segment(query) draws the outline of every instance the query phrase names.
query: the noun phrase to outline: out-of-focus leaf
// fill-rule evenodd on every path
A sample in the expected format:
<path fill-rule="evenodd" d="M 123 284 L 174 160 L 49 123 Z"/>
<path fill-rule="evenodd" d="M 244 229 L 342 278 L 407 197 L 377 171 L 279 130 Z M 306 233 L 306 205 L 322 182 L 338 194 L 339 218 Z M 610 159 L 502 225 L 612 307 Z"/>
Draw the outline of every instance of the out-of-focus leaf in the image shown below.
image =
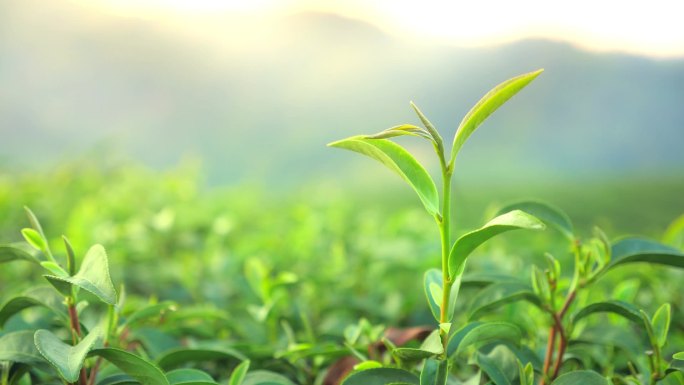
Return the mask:
<path fill-rule="evenodd" d="M 671 308 L 670 304 L 666 303 L 659 307 L 655 313 L 651 321 L 655 338 L 658 345 L 662 348 L 667 341 L 667 337 L 670 325 L 671 317 Z"/>
<path fill-rule="evenodd" d="M 94 245 L 88 251 L 77 274 L 72 277 L 44 276 L 62 293 L 65 289 L 65 285 L 75 285 L 88 291 L 110 305 L 116 305 L 116 292 L 110 276 L 107 256 L 104 248 L 100 245 Z"/>
<path fill-rule="evenodd" d="M 391 368 L 375 368 L 353 373 L 342 382 L 342 385 L 385 385 L 397 383 L 403 383 L 415 385 L 420 385 L 420 379 L 412 373 L 406 370 Z"/>
<path fill-rule="evenodd" d="M 419 360 L 434 356 L 443 353 L 444 349 L 442 345 L 439 330 L 434 330 L 423 342 L 419 348 L 398 348 L 393 350 L 392 353 L 401 360 Z"/>
<path fill-rule="evenodd" d="M 519 301 L 526 301 L 538 307 L 542 304 L 539 298 L 533 291 L 531 287 L 525 283 L 515 282 L 503 282 L 491 285 L 480 291 L 474 298 L 469 310 L 469 319 L 477 318 L 486 313 L 507 304 Z"/>
<path fill-rule="evenodd" d="M 42 251 L 46 251 L 46 243 L 42 236 L 35 230 L 31 228 L 25 228 L 21 230 L 22 234 L 27 243 L 37 250 Z"/>
<path fill-rule="evenodd" d="M 488 356 L 481 353 L 477 352 L 474 359 L 475 364 L 486 374 L 493 384 L 498 385 L 511 385 L 511 381 L 507 377 L 501 368 L 498 366 L 496 361 Z"/>
<path fill-rule="evenodd" d="M 543 70 L 541 69 L 536 71 L 517 76 L 501 83 L 496 86 L 481 98 L 469 112 L 465 116 L 459 125 L 454 140 L 451 153 L 451 159 L 450 163 L 453 164 L 457 154 L 465 142 L 470 136 L 484 121 L 489 116 L 513 96 L 538 76 Z"/>
<path fill-rule="evenodd" d="M 228 385 L 242 385 L 248 371 L 250 364 L 250 360 L 245 360 L 236 367 L 231 374 L 230 379 Z"/>
<path fill-rule="evenodd" d="M 175 349 L 165 353 L 157 359 L 157 365 L 164 370 L 169 370 L 180 366 L 190 362 L 197 362 L 223 360 L 243 361 L 247 359 L 244 355 L 230 348 L 182 348 L 180 349 Z"/>
<path fill-rule="evenodd" d="M 5 361 L 16 363 L 34 364 L 44 362 L 44 360 L 34 345 L 34 331 L 19 331 L 17 332 L 13 332 L 0 336 L 0 362 Z"/>
<path fill-rule="evenodd" d="M 94 346 L 100 337 L 100 330 L 96 327 L 84 338 L 77 345 L 72 346 L 65 343 L 51 332 L 47 330 L 39 330 L 34 333 L 34 342 L 36 347 L 42 356 L 55 368 L 62 378 L 71 383 L 76 382 L 78 379 L 80 370 L 88 353 Z"/>
<path fill-rule="evenodd" d="M 355 136 L 335 142 L 329 144 L 329 146 L 351 150 L 368 156 L 379 161 L 403 178 L 416 192 L 421 200 L 427 211 L 432 215 L 436 215 L 439 211 L 439 199 L 436 187 L 434 182 L 429 174 L 421 164 L 407 151 L 402 146 L 385 139 L 368 139 L 363 136 Z"/>
<path fill-rule="evenodd" d="M 142 385 L 170 385 L 169 381 L 159 367 L 148 361 L 132 353 L 122 350 L 114 348 L 93 349 L 88 356 L 99 356 L 111 363 L 128 375 L 136 379 Z"/>
<path fill-rule="evenodd" d="M 455 276 L 465 262 L 467 257 L 479 246 L 491 238 L 499 234 L 512 230 L 521 229 L 540 230 L 546 227 L 540 220 L 531 215 L 519 210 L 515 210 L 510 212 L 500 215 L 491 220 L 482 227 L 466 234 L 457 239 L 452 248 L 449 257 L 449 273 L 452 278 Z"/>
<path fill-rule="evenodd" d="M 122 325 L 121 324 L 120 329 L 136 324 L 138 322 L 143 321 L 149 318 L 159 316 L 164 313 L 168 311 L 172 311 L 176 308 L 176 303 L 172 301 L 164 301 L 162 302 L 148 305 L 142 308 L 137 310 L 126 318 Z"/>
<path fill-rule="evenodd" d="M 4 263 L 9 262 L 16 260 L 22 260 L 27 261 L 38 264 L 41 262 L 37 258 L 28 252 L 19 247 L 11 245 L 0 245 L 0 263 Z"/>
<path fill-rule="evenodd" d="M 495 342 L 507 342 L 517 346 L 520 342 L 522 335 L 520 330 L 516 325 L 505 322 L 472 322 L 455 332 L 448 342 L 447 351 L 448 358 L 465 351 L 470 346 L 477 348 Z"/>
<path fill-rule="evenodd" d="M 448 361 L 446 360 L 439 361 L 430 357 L 429 359 L 425 360 L 420 376 L 420 385 L 445 385 L 447 381 L 448 373 Z"/>
<path fill-rule="evenodd" d="M 684 214 L 682 214 L 673 221 L 668 227 L 665 232 L 663 236 L 663 242 L 669 245 L 680 248 L 680 249 L 684 248 Z"/>
<path fill-rule="evenodd" d="M 241 385 L 296 385 L 290 380 L 284 376 L 270 371 L 262 370 L 256 370 L 254 371 L 248 372 L 243 381 Z"/>
<path fill-rule="evenodd" d="M 573 371 L 562 375 L 552 382 L 551 385 L 610 385 L 607 379 L 594 371 L 586 370 L 580 370 L 578 371 Z"/>
<path fill-rule="evenodd" d="M 610 262 L 607 266 L 607 269 L 612 269 L 618 266 L 629 263 L 642 262 L 665 265 L 673 267 L 684 268 L 684 252 L 651 240 L 633 237 L 623 239 L 612 245 L 612 258 Z"/>
<path fill-rule="evenodd" d="M 166 374 L 167 379 L 171 385 L 189 384 L 193 384 L 197 385 L 202 384 L 217 384 L 212 377 L 208 374 L 202 371 L 195 369 L 185 368 L 177 369 L 170 371 Z"/>
<path fill-rule="evenodd" d="M 576 323 L 580 320 L 592 314 L 599 313 L 612 313 L 617 314 L 629 320 L 640 324 L 643 320 L 638 308 L 632 304 L 621 301 L 607 301 L 605 302 L 601 302 L 590 304 L 579 311 L 573 318 L 573 323 Z"/>
<path fill-rule="evenodd" d="M 49 309 L 56 315 L 66 321 L 68 319 L 66 307 L 63 303 L 63 299 L 55 291 L 52 287 L 37 287 L 28 290 L 21 295 L 10 299 L 0 307 L 0 327 L 4 325 L 7 320 L 14 315 L 27 308 L 37 306 L 43 307 Z"/>

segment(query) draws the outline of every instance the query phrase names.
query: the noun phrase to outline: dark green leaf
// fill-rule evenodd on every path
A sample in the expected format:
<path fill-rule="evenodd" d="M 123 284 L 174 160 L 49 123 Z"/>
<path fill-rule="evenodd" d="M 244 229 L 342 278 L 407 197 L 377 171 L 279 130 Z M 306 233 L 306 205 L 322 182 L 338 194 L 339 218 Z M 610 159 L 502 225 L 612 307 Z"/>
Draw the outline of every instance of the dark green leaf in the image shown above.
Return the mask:
<path fill-rule="evenodd" d="M 94 245 L 88 250 L 79 270 L 75 276 L 71 277 L 45 276 L 51 284 L 57 288 L 60 292 L 64 293 L 70 285 L 75 285 L 84 289 L 92 293 L 106 303 L 112 305 L 116 305 L 116 292 L 113 284 L 111 280 L 108 264 L 108 259 L 104 248 L 100 245 Z"/>
<path fill-rule="evenodd" d="M 511 281 L 493 284 L 480 291 L 474 298 L 469 310 L 469 319 L 477 318 L 485 313 L 498 308 L 504 305 L 518 301 L 526 301 L 536 306 L 541 306 L 541 302 L 538 296 L 532 291 L 531 287 L 524 283 Z"/>
<path fill-rule="evenodd" d="M 98 385 L 136 385 L 140 383 L 134 379 L 134 378 L 126 374 L 116 374 L 107 377 L 98 382 Z"/>
<path fill-rule="evenodd" d="M 342 385 L 386 385 L 394 383 L 405 383 L 415 385 L 420 385 L 419 378 L 412 373 L 406 370 L 391 368 L 375 368 L 353 373 L 342 382 Z"/>
<path fill-rule="evenodd" d="M 63 303 L 62 297 L 57 294 L 53 288 L 49 287 L 37 287 L 28 290 L 21 295 L 10 299 L 0 307 L 0 327 L 3 326 L 8 319 L 19 312 L 27 308 L 37 306 L 44 307 L 50 310 L 56 315 L 67 321 L 67 311 L 66 307 Z"/>
<path fill-rule="evenodd" d="M 385 139 L 368 139 L 363 136 L 355 136 L 335 142 L 329 144 L 329 146 L 351 150 L 368 156 L 379 161 L 402 177 L 405 181 L 411 185 L 418 195 L 426 209 L 432 215 L 436 215 L 439 211 L 439 199 L 436 187 L 433 180 L 428 173 L 409 152 L 399 145 Z"/>
<path fill-rule="evenodd" d="M 585 370 L 580 370 L 567 373 L 560 376 L 554 381 L 553 381 L 551 385 L 609 385 L 608 380 L 599 374 L 593 371 Z"/>
<path fill-rule="evenodd" d="M 202 371 L 195 369 L 184 368 L 180 369 L 173 370 L 167 373 L 166 374 L 167 379 L 171 385 L 184 384 L 200 384 L 198 383 L 207 384 L 216 384 L 216 381 L 208 374 Z"/>
<path fill-rule="evenodd" d="M 159 367 L 148 361 L 132 353 L 122 350 L 114 348 L 103 348 L 101 349 L 95 349 L 90 352 L 89 356 L 99 356 L 111 363 L 125 373 L 136 379 L 142 385 L 171 385 Z"/>
<path fill-rule="evenodd" d="M 464 351 L 471 346 L 478 348 L 494 342 L 508 342 L 514 345 L 519 345 L 522 336 L 519 328 L 513 324 L 505 322 L 472 322 L 455 332 L 448 342 L 447 353 L 449 358 Z"/>
<path fill-rule="evenodd" d="M 475 356 L 475 363 L 487 376 L 491 380 L 493 384 L 498 385 L 511 385 L 511 381 L 507 377 L 502 369 L 498 366 L 496 361 L 492 358 L 487 355 L 477 352 Z"/>
<path fill-rule="evenodd" d="M 246 357 L 237 351 L 227 348 L 183 348 L 181 349 L 175 349 L 165 353 L 157 359 L 157 365 L 164 370 L 169 370 L 180 366 L 190 362 L 197 362 L 223 360 L 229 360 L 242 361 L 246 360 Z"/>
<path fill-rule="evenodd" d="M 548 226 L 552 227 L 559 231 L 563 236 L 571 242 L 574 242 L 575 238 L 573 225 L 567 214 L 560 209 L 550 204 L 539 201 L 523 201 L 507 205 L 498 212 L 500 214 L 514 210 L 521 210 L 534 216 L 543 222 Z"/>
<path fill-rule="evenodd" d="M 430 359 L 425 360 L 420 376 L 420 385 L 445 385 L 447 381 L 448 375 L 448 360 L 443 360 L 439 361 L 435 359 L 430 358 Z"/>
<path fill-rule="evenodd" d="M 651 240 L 640 238 L 625 238 L 615 243 L 612 247 L 612 258 L 606 269 L 611 269 L 617 266 L 629 263 L 642 262 L 665 265 L 673 267 L 684 268 L 684 253 L 676 249 Z"/>
<path fill-rule="evenodd" d="M 44 360 L 34 345 L 34 331 L 19 331 L 17 332 L 13 332 L 0 336 L 0 362 L 7 361 L 17 363 L 34 364 L 44 362 Z"/>
<path fill-rule="evenodd" d="M 518 92 L 538 76 L 544 70 L 539 70 L 512 78 L 501 83 L 485 94 L 465 116 L 459 125 L 454 140 L 451 153 L 451 159 L 450 164 L 454 163 L 457 154 L 465 142 L 470 136 L 484 121 L 491 114 Z"/>
<path fill-rule="evenodd" d="M 75 346 L 68 345 L 48 330 L 39 330 L 35 332 L 34 339 L 35 345 L 40 353 L 57 371 L 66 381 L 72 383 L 78 380 L 80 370 L 88 353 L 94 346 L 100 337 L 100 331 L 96 328 Z"/>
<path fill-rule="evenodd" d="M 588 305 L 579 311 L 573 318 L 573 323 L 576 323 L 580 320 L 592 314 L 599 313 L 612 313 L 617 314 L 631 321 L 642 324 L 643 320 L 638 308 L 632 304 L 621 301 L 607 301 L 605 302 L 600 302 Z"/>
<path fill-rule="evenodd" d="M 519 210 L 516 210 L 500 215 L 490 221 L 481 228 L 466 234 L 457 239 L 452 248 L 449 257 L 449 273 L 451 278 L 455 277 L 468 257 L 476 248 L 489 239 L 501 233 L 512 230 L 521 229 L 541 230 L 545 227 L 543 223 L 531 215 Z"/>
<path fill-rule="evenodd" d="M 245 360 L 236 367 L 231 374 L 230 379 L 228 385 L 242 385 L 248 371 L 250 364 L 250 360 Z"/>
<path fill-rule="evenodd" d="M 296 385 L 286 377 L 277 373 L 272 372 L 263 370 L 257 370 L 248 372 L 243 381 L 241 385 Z"/>
<path fill-rule="evenodd" d="M 4 263 L 9 262 L 16 260 L 22 260 L 32 262 L 38 264 L 41 262 L 37 258 L 28 252 L 24 250 L 19 247 L 11 245 L 0 245 L 0 263 Z"/>
<path fill-rule="evenodd" d="M 120 327 L 120 329 L 136 324 L 138 322 L 143 321 L 149 318 L 153 317 L 157 317 L 163 314 L 168 311 L 173 311 L 176 307 L 176 303 L 172 301 L 164 301 L 159 303 L 147 305 L 128 316 Z"/>

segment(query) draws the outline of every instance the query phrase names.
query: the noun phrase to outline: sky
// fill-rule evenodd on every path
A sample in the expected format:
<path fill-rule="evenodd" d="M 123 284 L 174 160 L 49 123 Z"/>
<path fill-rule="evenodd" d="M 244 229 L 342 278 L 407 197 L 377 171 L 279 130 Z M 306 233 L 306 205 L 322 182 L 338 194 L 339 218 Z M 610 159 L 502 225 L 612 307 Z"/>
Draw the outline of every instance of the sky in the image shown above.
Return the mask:
<path fill-rule="evenodd" d="M 541 38 L 566 41 L 586 49 L 601 51 L 613 51 L 657 57 L 684 57 L 684 26 L 680 23 L 684 2 L 669 0 L 636 1 L 632 0 L 529 0 L 449 1 L 427 0 L 418 1 L 392 0 L 247 0 L 71 0 L 117 14 L 147 19 L 158 19 L 172 22 L 205 15 L 238 14 L 247 17 L 262 17 L 313 11 L 331 12 L 368 22 L 389 33 L 415 39 L 426 39 L 463 46 L 476 46 L 505 43 L 525 38 Z"/>

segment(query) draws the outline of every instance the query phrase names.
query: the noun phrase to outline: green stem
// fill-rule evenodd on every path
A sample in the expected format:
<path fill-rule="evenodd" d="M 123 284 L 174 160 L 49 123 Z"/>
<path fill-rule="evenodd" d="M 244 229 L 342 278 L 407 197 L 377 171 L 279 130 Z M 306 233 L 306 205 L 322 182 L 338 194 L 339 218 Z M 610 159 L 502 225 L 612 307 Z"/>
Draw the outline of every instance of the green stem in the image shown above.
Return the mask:
<path fill-rule="evenodd" d="M 8 385 L 9 374 L 10 368 L 10 363 L 4 360 L 1 364 L 2 367 L 1 372 L 2 370 L 1 385 Z"/>
<path fill-rule="evenodd" d="M 442 217 L 438 222 L 440 228 L 440 232 L 442 253 L 442 271 L 443 285 L 442 302 L 440 310 L 440 324 L 447 323 L 449 319 L 448 308 L 450 298 L 450 294 L 453 283 L 449 274 L 449 268 L 448 263 L 450 248 L 450 223 L 451 211 L 450 207 L 451 199 L 451 180 L 452 172 L 442 161 L 443 196 Z M 448 334 L 444 329 L 441 329 L 442 343 L 446 350 Z"/>

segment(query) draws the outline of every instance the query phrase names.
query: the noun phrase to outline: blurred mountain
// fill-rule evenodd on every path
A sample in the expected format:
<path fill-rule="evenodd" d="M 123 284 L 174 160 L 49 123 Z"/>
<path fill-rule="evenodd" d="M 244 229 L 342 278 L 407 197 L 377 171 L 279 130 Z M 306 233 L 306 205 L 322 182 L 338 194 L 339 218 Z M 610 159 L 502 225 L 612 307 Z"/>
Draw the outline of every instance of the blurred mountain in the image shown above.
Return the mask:
<path fill-rule="evenodd" d="M 525 41 L 500 46 L 464 48 L 393 37 L 366 23 L 328 14 L 303 14 L 253 19 L 222 15 L 166 23 L 113 16 L 69 3 L 32 0 L 5 0 L 0 7 L 0 163 L 16 166 L 42 166 L 85 153 L 97 157 L 114 151 L 156 167 L 171 166 L 188 153 L 201 158 L 211 183 L 229 183 L 247 179 L 291 183 L 347 173 L 363 179 L 381 174 L 362 158 L 324 147 L 327 142 L 357 133 L 372 133 L 400 123 L 418 123 L 407 102 L 414 100 L 450 141 L 461 117 L 490 87 L 512 76 L 543 67 L 546 73 L 498 112 L 474 135 L 459 156 L 460 171 L 475 178 L 534 178 L 643 173 L 672 173 L 684 171 L 684 59 L 659 60 L 616 53 L 586 52 L 563 42 Z M 421 142 L 403 141 L 429 160 L 430 147 Z"/>

